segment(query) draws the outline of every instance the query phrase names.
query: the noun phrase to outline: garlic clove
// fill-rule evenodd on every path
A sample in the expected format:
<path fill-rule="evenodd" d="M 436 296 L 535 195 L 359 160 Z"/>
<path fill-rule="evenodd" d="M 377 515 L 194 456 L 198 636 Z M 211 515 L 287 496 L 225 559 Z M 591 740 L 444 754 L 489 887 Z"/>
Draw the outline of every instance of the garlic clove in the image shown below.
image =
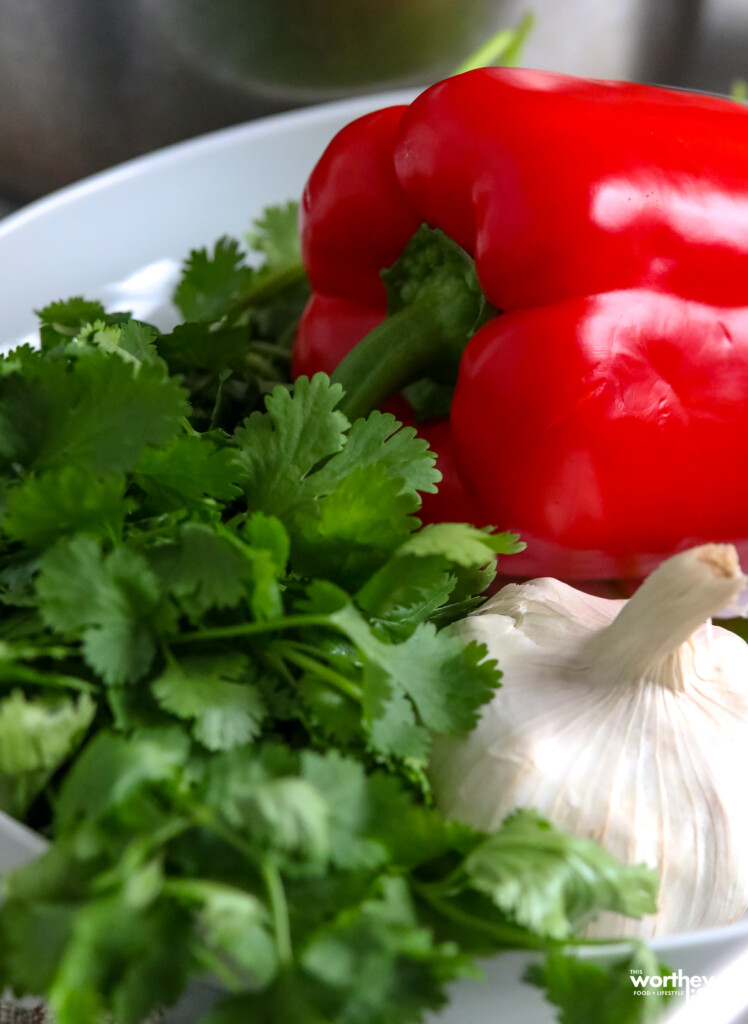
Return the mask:
<path fill-rule="evenodd" d="M 748 645 L 735 634 L 710 624 L 709 617 L 733 599 L 745 583 L 734 548 L 727 545 L 707 545 L 678 554 L 658 568 L 629 601 L 593 597 L 552 578 L 507 586 L 454 628 L 466 639 L 484 643 L 503 671 L 502 684 L 469 737 L 436 737 L 430 771 L 437 803 L 447 815 L 484 830 L 496 829 L 507 814 L 520 807 L 531 808 L 571 833 L 595 840 L 626 864 L 645 863 L 658 869 L 661 883 L 658 913 L 640 921 L 606 913 L 586 933 L 592 935 L 648 937 L 729 923 L 748 907 L 748 806 L 744 791 L 748 768 Z"/>

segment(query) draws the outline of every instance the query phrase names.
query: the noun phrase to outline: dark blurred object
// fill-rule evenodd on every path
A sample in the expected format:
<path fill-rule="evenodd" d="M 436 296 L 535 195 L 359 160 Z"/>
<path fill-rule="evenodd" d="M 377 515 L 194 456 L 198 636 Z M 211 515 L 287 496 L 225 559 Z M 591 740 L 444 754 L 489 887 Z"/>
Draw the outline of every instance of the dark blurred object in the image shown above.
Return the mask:
<path fill-rule="evenodd" d="M 698 8 L 697 21 L 683 84 L 693 88 L 723 93 L 729 90 L 735 80 L 748 80 L 748 2 L 742 0 L 691 0 Z"/>
<path fill-rule="evenodd" d="M 536 13 L 536 28 L 527 47 L 524 64 L 585 75 L 699 85 L 686 78 L 694 53 L 693 28 L 698 22 L 699 0 L 506 0 L 94 0 L 0 0 L 0 197 L 24 201 L 125 159 L 209 130 L 319 100 L 406 85 L 425 84 L 447 74 L 497 29 L 515 26 L 530 8 Z M 725 68 L 724 81 L 704 87 L 727 89 L 731 78 Z M 746 0 L 719 0 L 740 7 Z"/>
<path fill-rule="evenodd" d="M 415 85 L 424 80 L 446 76 L 494 28 L 497 17 L 497 0 L 285 0 L 142 0 L 158 29 L 178 47 L 190 63 L 201 68 L 208 74 L 272 100 L 304 103 L 331 99 L 364 90 L 395 85 Z"/>
<path fill-rule="evenodd" d="M 494 0 L 126 0 L 0 0 L 0 92 L 4 103 L 0 119 L 0 195 L 19 200 L 31 198 L 127 158 L 212 129 L 326 98 L 431 81 L 445 75 L 498 27 L 500 7 Z"/>

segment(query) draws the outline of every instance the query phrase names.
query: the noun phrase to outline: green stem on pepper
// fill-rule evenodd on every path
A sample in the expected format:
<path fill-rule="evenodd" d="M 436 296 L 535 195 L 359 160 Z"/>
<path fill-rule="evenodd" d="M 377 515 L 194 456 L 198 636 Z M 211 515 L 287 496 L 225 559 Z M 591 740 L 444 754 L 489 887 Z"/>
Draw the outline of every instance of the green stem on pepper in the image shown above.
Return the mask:
<path fill-rule="evenodd" d="M 339 408 L 352 420 L 366 415 L 408 384 L 427 376 L 454 382 L 462 353 L 476 327 L 485 317 L 486 303 L 477 280 L 473 261 L 459 246 L 442 232 L 422 226 L 415 234 L 398 262 L 381 275 L 388 289 L 390 315 L 346 355 L 332 375 L 332 380 L 343 385 L 345 394 Z"/>

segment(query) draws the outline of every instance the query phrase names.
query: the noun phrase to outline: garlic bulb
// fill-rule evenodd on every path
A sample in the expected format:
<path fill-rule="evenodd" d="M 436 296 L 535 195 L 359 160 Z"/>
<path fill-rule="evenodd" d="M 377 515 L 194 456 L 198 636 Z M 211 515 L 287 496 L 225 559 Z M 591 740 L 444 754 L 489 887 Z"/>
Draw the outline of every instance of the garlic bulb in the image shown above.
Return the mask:
<path fill-rule="evenodd" d="M 730 603 L 745 583 L 733 546 L 707 545 L 681 553 L 662 564 L 627 602 L 590 596 L 552 578 L 509 585 L 455 627 L 464 638 L 483 642 L 503 672 L 502 683 L 472 733 L 465 738 L 438 737 L 429 770 L 438 804 L 445 814 L 486 831 L 498 827 L 504 817 L 517 808 L 533 808 L 566 831 L 595 840 L 625 864 L 645 863 L 660 871 L 659 912 L 638 922 L 613 913 L 602 915 L 586 934 L 648 937 L 730 923 L 748 906 L 748 645 L 735 634 L 713 625 L 708 618 Z"/>

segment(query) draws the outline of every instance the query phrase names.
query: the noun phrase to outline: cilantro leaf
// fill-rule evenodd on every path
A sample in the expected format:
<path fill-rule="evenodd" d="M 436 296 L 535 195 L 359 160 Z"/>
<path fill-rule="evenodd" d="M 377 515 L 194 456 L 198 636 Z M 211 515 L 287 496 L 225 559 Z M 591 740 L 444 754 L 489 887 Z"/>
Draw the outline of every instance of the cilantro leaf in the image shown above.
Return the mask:
<path fill-rule="evenodd" d="M 42 350 L 51 350 L 73 338 L 84 324 L 99 320 L 105 320 L 107 315 L 101 302 L 88 300 L 81 296 L 75 296 L 66 300 L 53 302 L 35 312 L 40 321 L 40 336 Z"/>
<path fill-rule="evenodd" d="M 324 614 L 331 625 L 356 645 L 355 661 L 360 664 L 361 703 L 370 745 L 381 754 L 425 762 L 431 742 L 430 732 L 457 733 L 468 730 L 475 724 L 480 707 L 492 696 L 499 676 L 494 663 L 484 660 L 485 649 L 477 644 L 465 645 L 462 640 L 443 631 L 439 634 L 431 623 L 421 623 L 404 639 L 396 643 L 380 637 L 342 591 L 330 584 L 310 584 L 301 607 L 311 614 Z"/>
<path fill-rule="evenodd" d="M 69 366 L 62 360 L 45 360 L 40 356 L 31 370 L 0 379 L 0 462 L 17 462 L 27 468 L 39 471 L 71 464 L 85 467 L 97 474 L 114 474 L 131 469 L 136 463 L 144 446 L 162 444 L 176 433 L 186 409 L 184 393 L 176 382 L 168 378 L 163 368 L 155 364 L 130 364 L 99 351 L 83 355 Z"/>
<path fill-rule="evenodd" d="M 16 488 L 9 493 L 1 528 L 11 539 L 22 541 L 35 548 L 43 548 L 74 532 L 83 532 L 111 538 L 120 538 L 125 518 L 133 505 L 124 495 L 126 483 L 123 475 L 99 476 L 81 466 L 67 464 L 36 475 L 30 475 Z"/>
<path fill-rule="evenodd" d="M 446 995 L 439 979 L 473 973 L 467 959 L 452 943 L 437 944 L 429 930 L 421 925 L 415 912 L 407 885 L 403 879 L 383 877 L 371 897 L 341 916 L 321 932 L 304 951 L 302 963 L 305 970 L 330 987 L 336 1020 L 392 1024 L 421 1020 L 424 1008 L 435 1010 L 445 1005 Z"/>
<path fill-rule="evenodd" d="M 206 804 L 251 843 L 259 859 L 266 863 L 268 857 L 288 871 L 300 870 L 306 874 L 320 874 L 331 855 L 330 809 L 323 795 L 311 781 L 299 775 L 297 758 L 285 748 L 266 745 L 258 754 L 245 746 L 215 755 L 211 760 L 205 795 Z"/>
<path fill-rule="evenodd" d="M 443 632 L 438 633 L 431 623 L 423 623 L 404 641 L 394 644 L 380 640 L 351 604 L 331 615 L 332 621 L 355 642 L 361 653 L 369 663 L 385 673 L 395 691 L 408 696 L 412 701 L 420 718 L 428 729 L 440 733 L 459 733 L 469 730 L 477 721 L 479 708 L 494 694 L 498 676 L 494 662 L 482 661 L 486 650 L 477 644 L 465 645 L 461 639 Z"/>
<path fill-rule="evenodd" d="M 264 266 L 270 270 L 297 263 L 301 260 L 298 225 L 299 209 L 297 201 L 284 204 L 267 207 L 262 216 L 254 221 L 252 230 L 246 236 L 247 243 L 253 251 L 265 257 Z"/>
<path fill-rule="evenodd" d="M 118 323 L 111 323 L 112 317 L 102 320 L 98 319 L 91 323 L 84 324 L 79 331 L 75 340 L 68 346 L 67 351 L 74 355 L 83 350 L 95 351 L 99 350 L 121 357 L 124 361 L 136 364 L 143 362 L 156 362 L 159 357 L 154 343 L 158 332 L 150 325 L 131 319 L 124 320 Z"/>
<path fill-rule="evenodd" d="M 246 522 L 243 532 L 244 537 L 250 546 L 246 551 L 253 562 L 251 608 L 255 617 L 259 620 L 281 615 L 283 610 L 282 586 L 280 580 L 285 574 L 290 553 L 290 538 L 282 523 L 276 518 L 257 512 L 250 516 Z"/>
<path fill-rule="evenodd" d="M 433 489 L 438 474 L 434 468 L 434 456 L 412 428 L 401 428 L 393 416 L 376 412 L 350 426 L 336 407 L 343 393 L 322 374 L 297 380 L 293 395 L 279 388 L 267 399 L 267 415 L 256 413 L 235 433 L 245 477 L 242 482 L 250 509 L 258 509 L 281 518 L 291 534 L 294 557 L 300 571 L 310 576 L 323 575 L 354 590 L 384 563 L 390 553 L 417 528 L 418 491 Z"/>
<path fill-rule="evenodd" d="M 408 636 L 415 625 L 428 619 L 449 600 L 457 582 L 448 560 L 441 557 L 411 557 L 402 554 L 401 547 L 392 558 L 377 570 L 356 594 L 356 602 L 376 624 L 385 625 L 394 638 Z"/>
<path fill-rule="evenodd" d="M 499 830 L 484 840 L 466 859 L 464 867 L 472 886 L 490 897 L 495 904 L 515 917 L 518 922 L 538 934 L 564 940 L 603 909 L 638 918 L 656 911 L 657 874 L 643 865 L 624 866 L 595 843 L 565 834 L 529 811 L 518 811 L 508 818 Z"/>
<path fill-rule="evenodd" d="M 183 267 L 182 276 L 173 296 L 173 301 L 187 321 L 215 321 L 230 312 L 240 293 L 252 280 L 254 271 L 245 264 L 245 257 L 235 239 L 224 236 L 217 241 L 211 255 L 205 248 L 192 251 Z"/>
<path fill-rule="evenodd" d="M 415 495 L 419 492 L 434 492 L 441 475 L 435 468 L 435 457 L 428 447 L 428 442 L 419 436 L 414 427 L 403 427 L 392 414 L 375 410 L 365 419 L 356 420 L 350 427 L 345 446 L 339 455 L 329 461 L 316 476 L 316 483 L 320 493 L 328 493 L 334 489 L 356 468 L 383 468 L 392 478 L 401 480 L 401 493 Z"/>
<path fill-rule="evenodd" d="M 459 613 L 464 614 L 471 609 L 473 595 L 482 594 L 493 575 L 496 553 L 511 553 L 522 548 L 513 534 L 493 534 L 467 524 L 442 523 L 428 525 L 407 537 L 393 553 L 388 561 L 372 574 L 356 595 L 357 604 L 394 638 L 408 636 L 416 624 L 434 616 L 450 599 L 459 603 Z"/>
<path fill-rule="evenodd" d="M 278 959 L 270 925 L 270 917 L 263 903 L 253 894 L 235 888 L 202 882 L 197 885 L 188 883 L 181 888 L 184 894 L 198 901 L 196 926 L 200 944 L 209 952 L 208 965 L 215 965 L 216 956 L 221 966 L 221 976 L 230 978 L 234 988 L 246 987 L 253 988 L 263 987 L 272 981 L 278 970 Z M 197 956 L 202 954 L 198 945 Z"/>
<path fill-rule="evenodd" d="M 429 524 L 403 544 L 397 555 L 425 557 L 437 555 L 446 557 L 452 562 L 467 568 L 478 567 L 493 561 L 495 554 L 512 554 L 523 550 L 527 546 L 518 539 L 517 535 L 506 532 L 497 534 L 464 523 L 439 523 Z"/>
<path fill-rule="evenodd" d="M 163 334 L 156 339 L 156 346 L 159 354 L 167 363 L 172 373 L 188 373 L 202 370 L 218 372 L 229 369 L 241 371 L 245 368 L 248 352 L 248 342 L 246 328 L 227 328 L 215 329 L 209 322 L 189 322 L 175 326 L 171 333 Z"/>
<path fill-rule="evenodd" d="M 299 510 L 292 520 L 292 531 L 295 541 L 295 559 L 300 571 L 310 576 L 326 576 L 334 581 L 353 588 L 367 579 L 387 557 L 419 524 L 412 514 L 417 510 L 418 502 L 414 496 L 401 493 L 402 485 L 398 478 L 393 478 L 380 466 L 355 468 L 334 490 Z"/>
<path fill-rule="evenodd" d="M 268 415 L 256 413 L 235 433 L 246 475 L 245 488 L 250 506 L 282 517 L 300 506 L 335 492 L 355 470 L 382 470 L 393 480 L 400 480 L 399 495 L 415 495 L 420 491 L 434 490 L 439 475 L 434 468 L 434 456 L 413 428 L 401 427 L 392 415 L 375 411 L 365 420 L 356 421 L 350 428 L 347 419 L 336 409 L 343 391 L 323 374 L 316 374 L 313 379 L 298 378 L 292 397 L 284 388 L 277 388 L 266 401 Z M 280 477 L 282 465 L 286 476 Z"/>
<path fill-rule="evenodd" d="M 75 699 L 63 696 L 39 696 L 29 699 L 20 690 L 16 690 L 0 701 L 0 808 L 17 817 L 22 817 L 55 769 L 71 756 L 80 744 L 93 719 L 95 708 L 93 700 L 85 693 Z"/>
<path fill-rule="evenodd" d="M 544 990 L 547 1000 L 561 1011 L 558 1017 L 560 1024 L 588 1024 L 592 1019 L 598 1024 L 648 1024 L 661 1018 L 666 1007 L 667 1000 L 655 998 L 636 998 L 630 981 L 634 971 L 649 975 L 663 976 L 672 973 L 671 969 L 640 943 L 636 943 L 630 955 L 609 962 L 597 961 L 556 952 L 549 953 L 544 963 L 532 965 L 525 974 L 525 980 Z"/>
<path fill-rule="evenodd" d="M 151 686 L 160 705 L 166 710 L 193 723 L 192 730 L 195 738 L 211 751 L 223 750 L 246 744 L 258 736 L 265 713 L 263 701 L 256 687 L 249 682 L 248 661 L 246 656 L 237 653 L 207 656 L 196 655 L 171 662 Z"/>
<path fill-rule="evenodd" d="M 139 679 L 150 667 L 156 651 L 153 627 L 154 617 L 161 595 L 158 582 L 142 555 L 121 546 L 105 556 L 97 539 L 80 534 L 59 542 L 43 556 L 37 586 L 40 613 L 46 624 L 69 636 L 79 636 L 83 642 L 83 653 L 87 662 L 111 685 Z"/>
<path fill-rule="evenodd" d="M 86 299 L 82 296 L 75 296 L 63 301 L 55 301 L 35 312 L 41 323 L 71 329 L 73 334 L 77 332 L 81 325 L 99 319 L 103 319 L 106 315 L 106 311 L 99 301 Z"/>
<path fill-rule="evenodd" d="M 385 669 L 380 666 L 368 664 L 363 673 L 364 689 L 362 703 L 365 722 L 373 749 L 382 755 L 396 757 L 425 764 L 428 758 L 431 742 L 429 732 L 417 719 L 415 708 L 405 692 L 392 679 Z"/>
<path fill-rule="evenodd" d="M 164 589 L 174 596 L 185 614 L 197 620 L 212 608 L 232 608 L 249 595 L 253 574 L 253 562 L 241 548 L 241 542 L 233 543 L 225 534 L 206 524 L 190 522 L 180 528 L 174 539 L 149 549 L 147 555 L 150 566 Z"/>
<path fill-rule="evenodd" d="M 172 729 L 144 730 L 131 736 L 123 736 L 102 730 L 87 744 L 67 776 L 59 798 L 57 818 L 57 826 L 61 836 L 72 835 L 81 822 L 106 821 L 137 792 L 145 786 L 169 782 L 178 778 L 186 763 L 189 749 L 189 739 L 180 730 Z"/>
<path fill-rule="evenodd" d="M 218 448 L 210 439 L 196 435 L 182 435 L 173 438 L 161 448 L 145 448 L 135 469 L 135 480 L 146 493 L 159 511 L 168 511 L 186 507 L 199 508 L 204 505 L 206 497 L 227 501 L 241 494 L 237 485 L 240 471 L 236 454 L 229 448 Z"/>
<path fill-rule="evenodd" d="M 250 508 L 283 518 L 292 510 L 319 494 L 312 472 L 320 462 L 344 448 L 348 420 L 335 409 L 342 396 L 342 387 L 330 385 L 327 375 L 317 374 L 311 381 L 301 377 L 295 384 L 293 396 L 284 388 L 279 387 L 266 399 L 267 414 L 255 413 L 236 431 L 235 437 L 245 475 L 243 484 Z"/>
<path fill-rule="evenodd" d="M 75 915 L 70 935 L 48 994 L 49 1005 L 59 1024 L 98 1024 L 109 1008 L 121 1024 L 140 1024 L 156 1007 L 175 1002 L 184 986 L 189 962 L 189 918 L 185 911 L 163 900 L 151 907 L 133 906 L 123 897 L 116 895 L 89 900 Z"/>
<path fill-rule="evenodd" d="M 384 845 L 367 836 L 372 812 L 369 781 L 360 763 L 331 750 L 323 754 L 311 751 L 304 751 L 301 757 L 301 774 L 324 798 L 329 809 L 330 850 L 332 863 L 343 869 L 360 868 L 374 868 L 385 862 L 388 854 Z"/>

